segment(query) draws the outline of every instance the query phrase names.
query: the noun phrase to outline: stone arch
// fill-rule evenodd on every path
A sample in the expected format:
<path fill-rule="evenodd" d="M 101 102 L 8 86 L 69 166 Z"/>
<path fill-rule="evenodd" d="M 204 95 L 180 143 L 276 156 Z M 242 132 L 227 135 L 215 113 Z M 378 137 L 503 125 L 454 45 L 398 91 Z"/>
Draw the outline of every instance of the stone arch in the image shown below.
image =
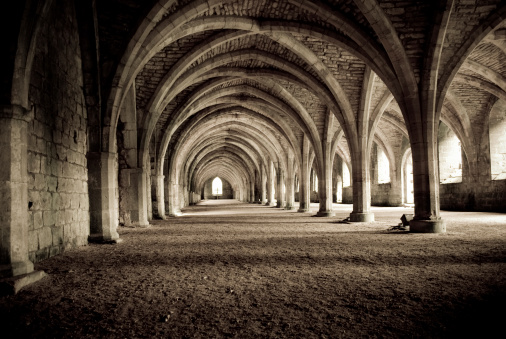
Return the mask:
<path fill-rule="evenodd" d="M 502 3 L 502 6 L 496 9 L 487 19 L 483 21 L 481 25 L 475 28 L 469 39 L 464 43 L 456 54 L 452 59 L 453 60 L 442 75 L 441 75 L 438 87 L 440 94 L 436 103 L 436 110 L 440 111 L 443 106 L 446 95 L 451 84 L 461 67 L 470 55 L 476 46 L 492 31 L 503 22 L 506 14 L 506 5 Z"/>
<path fill-rule="evenodd" d="M 220 120 L 208 120 L 207 122 L 201 123 L 198 127 L 194 129 L 190 127 L 187 131 L 191 131 L 192 135 L 188 132 L 181 137 L 174 149 L 174 152 L 171 158 L 170 174 L 169 175 L 171 186 L 175 186 L 179 185 L 179 176 L 182 172 L 178 169 L 182 168 L 182 161 L 187 158 L 186 154 L 189 152 L 193 144 L 199 140 L 199 130 L 207 130 L 210 128 L 215 128 L 220 125 Z M 173 202 L 169 204 L 169 208 L 179 207 L 178 198 L 176 195 L 177 192 L 172 192 L 170 195 Z M 221 120 L 226 124 L 232 124 L 225 119 Z M 253 173 L 249 173 L 249 178 L 253 178 L 255 177 Z M 249 165 L 244 168 L 252 168 L 253 166 Z M 175 215 L 177 212 L 172 211 L 171 214 Z"/>
<path fill-rule="evenodd" d="M 192 118 L 195 123 L 205 118 L 209 119 L 208 115 L 214 112 L 216 110 L 212 106 L 205 110 L 206 106 L 211 105 L 229 104 L 240 105 L 235 108 L 242 112 L 246 112 L 253 117 L 260 118 L 270 124 L 274 124 L 275 128 L 284 136 L 289 140 L 292 147 L 297 148 L 298 143 L 292 131 L 284 120 L 279 118 L 279 114 L 273 113 L 278 110 L 270 105 L 266 105 L 265 101 L 258 99 L 242 99 L 230 96 L 223 96 L 219 93 L 210 97 L 206 97 L 207 101 L 200 101 L 198 105 L 194 110 L 200 112 Z M 165 137 L 163 139 L 163 146 L 160 159 L 162 159 L 168 145 L 169 138 Z M 162 169 L 163 163 L 157 165 Z M 249 89 L 249 87 L 242 87 L 243 90 Z"/>
<path fill-rule="evenodd" d="M 17 43 L 17 47 L 14 62 L 11 90 L 11 105 L 22 107 L 24 110 L 28 111 L 32 108 L 28 97 L 31 80 L 33 60 L 35 55 L 35 50 L 42 23 L 48 14 L 49 10 L 52 6 L 53 0 L 38 1 L 28 0 L 26 2 L 21 21 Z"/>

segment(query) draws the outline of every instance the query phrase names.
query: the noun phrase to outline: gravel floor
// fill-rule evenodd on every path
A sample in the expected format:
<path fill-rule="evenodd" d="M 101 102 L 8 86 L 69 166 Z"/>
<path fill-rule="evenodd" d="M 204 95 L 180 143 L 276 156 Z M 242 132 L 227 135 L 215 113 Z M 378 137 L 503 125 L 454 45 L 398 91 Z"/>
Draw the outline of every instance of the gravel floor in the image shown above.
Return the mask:
<path fill-rule="evenodd" d="M 432 337 L 438 338 L 459 337 L 504 338 L 506 333 L 504 321 L 506 300 L 506 214 L 442 212 L 448 226 L 445 234 L 414 234 L 389 228 L 398 224 L 403 213 L 413 213 L 410 208 L 373 208 L 377 222 L 352 224 L 341 221 L 351 212 L 351 205 L 335 205 L 336 218 L 315 218 L 312 214 L 228 201 L 210 201 L 183 210 L 185 216 L 155 222 L 147 229 L 120 228 L 119 233 L 124 241 L 116 245 L 91 245 L 75 249 L 37 264 L 36 268 L 50 273 L 48 277 L 13 296 L 0 298 L 0 338 L 140 338 L 144 337 L 171 338 L 285 338 Z"/>

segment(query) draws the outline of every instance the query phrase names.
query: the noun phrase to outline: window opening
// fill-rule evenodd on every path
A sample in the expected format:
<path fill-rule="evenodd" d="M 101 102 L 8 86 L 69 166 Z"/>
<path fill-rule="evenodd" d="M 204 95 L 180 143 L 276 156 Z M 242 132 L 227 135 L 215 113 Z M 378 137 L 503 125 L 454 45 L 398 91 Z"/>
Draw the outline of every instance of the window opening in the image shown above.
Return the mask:
<path fill-rule="evenodd" d="M 213 196 L 218 196 L 222 195 L 222 186 L 223 188 L 222 180 L 218 177 L 217 177 L 213 180 L 212 185 L 212 192 Z"/>
<path fill-rule="evenodd" d="M 377 165 L 378 173 L 378 183 L 380 184 L 385 183 L 389 183 L 390 181 L 390 172 L 389 161 L 385 153 L 382 148 L 378 147 L 377 148 L 377 161 L 378 167 Z"/>
<path fill-rule="evenodd" d="M 350 173 L 348 166 L 343 161 L 343 187 L 347 187 L 351 186 L 351 182 Z"/>
<path fill-rule="evenodd" d="M 506 102 L 499 100 L 493 107 L 490 114 L 489 125 L 490 156 L 491 164 L 491 180 L 506 180 Z"/>
<path fill-rule="evenodd" d="M 460 141 L 457 136 L 448 126 L 441 122 L 440 124 L 438 138 L 439 163 L 440 183 L 442 184 L 457 183 L 462 182 L 462 153 Z"/>
<path fill-rule="evenodd" d="M 403 158 L 402 169 L 402 184 L 403 202 L 407 204 L 414 204 L 414 195 L 413 172 L 413 168 L 411 151 L 412 150 L 408 149 L 405 154 Z"/>

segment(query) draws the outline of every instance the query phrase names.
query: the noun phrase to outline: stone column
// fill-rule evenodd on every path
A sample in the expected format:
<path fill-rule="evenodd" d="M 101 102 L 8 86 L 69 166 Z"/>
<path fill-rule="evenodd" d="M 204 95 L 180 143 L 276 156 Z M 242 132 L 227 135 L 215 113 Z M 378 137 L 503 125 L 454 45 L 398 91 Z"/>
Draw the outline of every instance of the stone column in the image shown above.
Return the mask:
<path fill-rule="evenodd" d="M 89 152 L 88 157 L 89 183 L 90 213 L 90 231 L 89 242 L 111 242 L 116 243 L 120 241 L 117 231 L 118 221 L 118 206 L 116 206 L 115 193 L 115 154 L 106 152 Z"/>
<path fill-rule="evenodd" d="M 254 178 L 251 178 L 250 181 L 249 199 L 250 204 L 255 202 L 255 187 Z"/>
<path fill-rule="evenodd" d="M 302 158 L 302 165 L 299 171 L 299 181 L 300 179 L 299 188 L 299 207 L 298 212 L 308 212 L 310 209 L 310 180 L 309 175 L 310 171 L 309 166 L 309 148 L 310 146 L 308 138 L 305 136 L 303 137 Z"/>
<path fill-rule="evenodd" d="M 148 170 L 148 172 L 145 177 L 146 183 L 146 187 L 147 207 L 147 215 L 148 221 L 153 220 L 153 213 L 152 186 L 152 179 L 151 175 Z"/>
<path fill-rule="evenodd" d="M 286 204 L 285 199 L 285 195 L 283 191 L 284 179 L 284 175 L 283 170 L 282 170 L 280 165 L 278 165 L 277 178 L 277 200 L 276 207 L 280 208 L 284 208 L 285 204 Z"/>
<path fill-rule="evenodd" d="M 410 232 L 421 233 L 442 233 L 446 232 L 446 226 L 444 220 L 440 218 L 439 197 L 439 178 L 437 166 L 438 166 L 437 159 L 437 144 L 433 142 L 429 142 L 416 144 L 412 143 L 413 168 L 415 213 L 414 217 L 410 222 Z"/>
<path fill-rule="evenodd" d="M 333 137 L 332 128 L 335 118 L 333 113 L 329 110 L 327 110 L 326 119 L 326 127 L 322 141 L 322 145 L 323 161 L 322 168 L 320 168 L 318 182 L 319 210 L 316 216 L 321 217 L 331 217 L 336 215 L 332 211 L 332 153 L 332 139 Z"/>
<path fill-rule="evenodd" d="M 374 215 L 370 210 L 371 193 L 370 190 L 370 182 L 369 159 L 365 150 L 361 150 L 352 159 L 353 200 L 353 210 L 350 216 L 350 221 L 355 222 L 369 222 L 374 221 Z"/>
<path fill-rule="evenodd" d="M 7 285 L 11 293 L 17 293 L 20 288 L 38 280 L 46 274 L 41 271 L 34 271 L 33 263 L 29 260 L 28 249 L 28 200 L 27 167 L 27 127 L 32 115 L 20 106 L 0 107 L 0 159 L 2 164 L 0 168 L 0 201 L 2 208 L 0 219 L 0 285 Z"/>
<path fill-rule="evenodd" d="M 133 169 L 122 169 L 120 177 L 120 185 L 122 188 L 121 192 L 122 194 L 120 201 L 122 206 L 121 212 L 126 226 L 135 227 L 148 227 L 149 225 L 147 211 L 147 206 L 146 173 L 142 168 L 137 168 Z"/>
<path fill-rule="evenodd" d="M 159 176 L 155 176 L 156 182 L 156 192 L 157 214 L 157 218 L 164 220 L 166 219 L 165 202 L 165 189 L 164 184 L 165 184 L 164 180 L 165 176 L 161 175 L 157 175 Z"/>
<path fill-rule="evenodd" d="M 273 162 L 269 160 L 267 168 L 268 168 L 267 173 L 267 199 L 266 206 L 275 206 L 276 204 L 274 201 L 275 197 L 274 196 L 274 166 Z"/>
<path fill-rule="evenodd" d="M 176 181 L 170 181 L 168 186 L 169 190 L 169 216 L 174 217 L 183 215 L 182 214 L 180 209 L 179 200 L 180 188 L 178 182 Z"/>
<path fill-rule="evenodd" d="M 357 117 L 357 144 L 356 151 L 351 153 L 352 161 L 353 210 L 350 216 L 350 221 L 355 222 L 367 222 L 374 221 L 374 215 L 370 210 L 371 193 L 370 188 L 370 152 L 368 152 L 369 136 L 370 105 L 372 97 L 374 78 L 373 72 L 367 67 L 363 82 L 363 89 L 359 110 Z"/>
<path fill-rule="evenodd" d="M 294 190 L 294 182 L 295 176 L 293 168 L 293 157 L 294 156 L 288 157 L 287 166 L 287 171 L 285 180 L 286 194 L 286 200 L 285 209 L 287 210 L 291 210 L 295 208 L 294 205 L 295 201 Z"/>
<path fill-rule="evenodd" d="M 323 171 L 320 171 L 320 177 L 318 177 L 318 186 L 319 206 L 319 210 L 315 216 L 322 217 L 331 217 L 336 215 L 332 210 L 332 165 L 330 162 L 330 155 L 325 153 L 324 158 L 324 167 Z"/>
<path fill-rule="evenodd" d="M 262 204 L 266 204 L 267 200 L 267 194 L 266 189 L 267 177 L 266 172 L 264 166 L 260 166 L 261 173 L 260 180 L 260 199 L 259 203 Z"/>

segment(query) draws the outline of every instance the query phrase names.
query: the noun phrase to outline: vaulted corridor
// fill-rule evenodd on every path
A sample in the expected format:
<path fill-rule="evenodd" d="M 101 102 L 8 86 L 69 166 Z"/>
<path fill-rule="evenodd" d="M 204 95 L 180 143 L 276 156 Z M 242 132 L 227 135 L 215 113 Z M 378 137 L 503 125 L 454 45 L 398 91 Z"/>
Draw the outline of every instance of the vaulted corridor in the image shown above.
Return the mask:
<path fill-rule="evenodd" d="M 77 268 L 80 260 L 65 253 L 92 250 L 115 258 L 139 247 L 156 247 L 157 235 L 163 238 L 161 251 L 170 251 L 180 238 L 162 230 L 181 231 L 186 223 L 215 221 L 188 237 L 234 236 L 225 231 L 242 232 L 241 219 L 254 227 L 249 232 L 257 240 L 260 220 L 273 227 L 264 235 L 270 239 L 286 225 L 289 236 L 308 240 L 311 253 L 312 226 L 322 227 L 332 235 L 324 252 L 338 261 L 340 237 L 357 242 L 349 247 L 360 268 L 363 256 L 378 241 L 400 258 L 414 256 L 417 264 L 424 255 L 438 263 L 451 262 L 460 250 L 466 250 L 466 235 L 472 243 L 464 257 L 481 263 L 484 246 L 502 246 L 506 219 L 506 4 L 504 0 L 23 0 L 1 2 L 0 115 L 0 288 L 14 294 L 33 283 L 58 280 L 51 265 L 72 257 Z M 439 285 L 417 285 L 414 272 L 402 278 L 415 290 L 432 295 L 451 282 L 442 271 Z M 385 232 L 408 213 L 409 233 L 398 237 Z M 110 269 L 96 293 L 113 294 L 107 285 L 120 273 Z M 262 246 L 254 240 L 254 248 L 246 247 L 237 256 L 246 258 Z M 489 229 L 471 214 L 496 218 Z M 442 243 L 450 247 L 443 249 L 428 250 Z M 414 240 L 417 248 L 413 251 L 406 239 Z M 318 285 L 323 277 L 315 274 L 313 283 Z M 177 270 L 167 280 L 178 279 Z M 328 298 L 338 298 L 330 288 Z M 418 325 L 410 324 L 410 330 L 418 331 Z M 498 253 L 494 263 L 502 266 Z M 260 333 L 270 335 L 265 325 Z"/>

